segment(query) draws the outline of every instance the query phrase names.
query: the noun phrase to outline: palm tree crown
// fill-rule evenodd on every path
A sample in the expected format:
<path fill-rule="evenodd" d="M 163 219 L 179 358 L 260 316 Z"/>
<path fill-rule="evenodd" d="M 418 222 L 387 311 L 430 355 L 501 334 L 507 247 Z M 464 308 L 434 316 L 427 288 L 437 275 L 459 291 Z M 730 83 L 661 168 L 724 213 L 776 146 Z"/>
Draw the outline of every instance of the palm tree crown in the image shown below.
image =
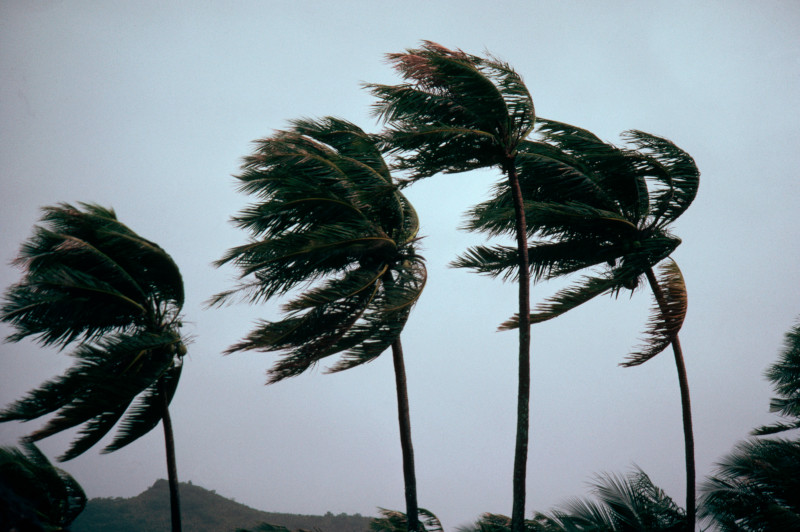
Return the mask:
<path fill-rule="evenodd" d="M 391 347 L 394 364 L 409 532 L 420 530 L 407 386 L 400 334 L 426 282 L 424 259 L 415 252 L 420 222 L 412 206 L 398 190 L 380 152 L 378 140 L 351 123 L 332 117 L 317 121 L 297 120 L 290 129 L 258 142 L 257 153 L 245 159 L 244 172 L 239 176 L 242 191 L 258 196 L 258 202 L 243 210 L 234 221 L 253 235 L 251 243 L 231 249 L 218 265 L 231 262 L 241 269 L 241 283 L 236 289 L 217 295 L 211 302 L 219 304 L 241 293 L 253 303 L 300 288 L 284 306 L 284 318 L 275 322 L 263 321 L 243 340 L 227 351 L 254 350 L 279 352 L 282 356 L 269 371 L 269 384 L 298 375 L 330 355 L 342 355 L 329 371 L 340 371 L 369 362 Z"/>
<path fill-rule="evenodd" d="M 639 131 L 629 131 L 624 135 L 631 147 L 620 148 L 604 142 L 588 131 L 555 121 L 538 119 L 537 140 L 522 143 L 517 160 L 525 204 L 529 235 L 537 240 L 530 243 L 530 265 L 535 280 L 555 278 L 598 266 L 600 270 L 584 277 L 575 285 L 561 291 L 539 306 L 531 316 L 533 324 L 552 319 L 601 294 L 617 294 L 624 289 L 635 289 L 642 276 L 669 256 L 681 242 L 668 228 L 688 207 L 697 193 L 699 173 L 691 157 L 667 139 Z M 662 266 L 661 283 L 668 306 L 667 313 L 656 307 L 650 324 L 648 345 L 630 357 L 625 365 L 641 364 L 667 347 L 672 337 L 680 329 L 686 310 L 685 288 L 680 270 L 671 261 Z M 465 225 L 467 229 L 497 234 L 514 232 L 508 187 L 498 186 L 492 198 L 472 209 Z M 509 278 L 516 275 L 513 247 L 499 246 L 476 246 L 452 263 L 458 267 L 466 267 L 488 275 Z M 519 322 L 516 315 L 500 328 L 515 328 Z"/>
<path fill-rule="evenodd" d="M 95 444 L 116 424 L 119 428 L 116 437 L 103 451 L 110 452 L 125 446 L 153 429 L 162 418 L 162 393 L 171 399 L 177 387 L 185 348 L 178 333 L 180 312 L 184 297 L 179 269 L 163 249 L 138 235 L 119 221 L 112 210 L 88 204 L 77 207 L 61 204 L 44 210 L 43 223 L 23 246 L 15 264 L 24 270 L 23 280 L 7 289 L 0 313 L 0 319 L 13 325 L 17 331 L 7 339 L 15 342 L 31 335 L 44 345 L 66 346 L 76 341 L 79 345 L 71 354 L 78 362 L 62 376 L 48 381 L 0 413 L 0 421 L 31 420 L 55 411 L 57 415 L 29 437 L 33 442 L 83 423 L 78 437 L 61 460 L 74 458 Z"/>
<path fill-rule="evenodd" d="M 390 125 L 386 138 L 392 151 L 398 154 L 398 168 L 410 170 L 411 180 L 434 175 L 439 172 L 454 173 L 489 166 L 505 167 L 516 156 L 516 148 L 534 127 L 535 113 L 531 96 L 519 75 L 507 64 L 493 57 L 482 58 L 457 50 L 452 50 L 426 40 L 421 48 L 388 55 L 389 61 L 409 83 L 394 86 L 374 84 L 366 85 L 380 99 L 375 105 L 376 114 Z"/>
<path fill-rule="evenodd" d="M 270 383 L 298 375 L 325 357 L 340 353 L 342 357 L 329 371 L 340 371 L 372 360 L 390 347 L 399 336 L 424 285 L 426 276 L 424 263 L 415 248 L 419 226 L 417 214 L 393 182 L 375 140 L 353 124 L 340 119 L 328 118 L 318 121 L 295 121 L 292 128 L 258 142 L 256 153 L 246 158 L 240 179 L 242 191 L 258 196 L 259 201 L 244 210 L 233 220 L 254 237 L 251 243 L 231 249 L 217 264 L 233 263 L 241 269 L 241 284 L 233 290 L 216 295 L 211 304 L 220 304 L 240 293 L 252 303 L 284 294 L 311 281 L 317 282 L 284 305 L 285 319 L 272 322 L 263 321 L 242 341 L 229 348 L 228 352 L 247 350 L 277 351 L 283 355 L 270 371 Z"/>

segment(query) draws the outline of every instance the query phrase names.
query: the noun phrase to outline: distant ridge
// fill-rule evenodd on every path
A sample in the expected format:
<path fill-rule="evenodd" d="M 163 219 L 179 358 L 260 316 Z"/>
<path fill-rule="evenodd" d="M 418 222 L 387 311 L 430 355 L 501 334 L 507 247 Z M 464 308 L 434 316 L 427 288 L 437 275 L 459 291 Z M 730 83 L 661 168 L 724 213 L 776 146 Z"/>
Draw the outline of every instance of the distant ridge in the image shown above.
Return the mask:
<path fill-rule="evenodd" d="M 180 483 L 181 509 L 184 530 L 195 532 L 233 532 L 240 528 L 251 529 L 263 523 L 283 526 L 291 530 L 317 530 L 321 532 L 365 532 L 369 530 L 370 517 L 343 514 L 335 515 L 328 513 L 322 516 L 287 514 L 260 511 L 221 496 L 212 491 L 190 483 Z M 133 498 L 94 498 L 89 501 L 84 512 L 72 523 L 71 532 L 170 532 L 169 494 L 167 480 L 159 479 L 149 488 Z"/>

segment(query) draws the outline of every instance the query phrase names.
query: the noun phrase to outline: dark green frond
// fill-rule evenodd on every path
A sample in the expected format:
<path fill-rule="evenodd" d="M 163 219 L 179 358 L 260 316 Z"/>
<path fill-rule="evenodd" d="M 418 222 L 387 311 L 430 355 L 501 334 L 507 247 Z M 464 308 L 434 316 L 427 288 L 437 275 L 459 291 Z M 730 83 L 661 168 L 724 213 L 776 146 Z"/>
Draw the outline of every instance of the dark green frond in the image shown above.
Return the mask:
<path fill-rule="evenodd" d="M 800 529 L 800 441 L 776 440 L 752 440 L 739 443 L 732 453 L 720 462 L 716 471 L 701 488 L 700 516 L 724 531 L 742 531 L 795 530 Z"/>
<path fill-rule="evenodd" d="M 630 367 L 639 365 L 649 360 L 666 349 L 678 334 L 683 324 L 687 310 L 688 299 L 684 280 L 680 270 L 674 261 L 670 260 L 660 266 L 659 271 L 660 277 L 658 281 L 664 298 L 665 308 L 660 307 L 657 301 L 652 311 L 646 334 L 645 343 L 639 350 L 629 355 L 626 362 L 622 363 L 622 367 Z"/>
<path fill-rule="evenodd" d="M 400 511 L 377 508 L 382 517 L 378 518 L 373 518 L 369 525 L 372 532 L 405 532 L 408 530 L 407 519 L 407 515 Z M 439 520 L 433 513 L 423 508 L 419 508 L 418 513 L 422 527 L 422 532 L 443 532 L 443 528 Z"/>
<path fill-rule="evenodd" d="M 183 288 L 180 274 L 174 262 L 160 247 L 142 238 L 117 220 L 113 211 L 95 205 L 81 204 L 80 208 L 63 204 L 45 208 L 41 226 L 36 227 L 33 236 L 22 245 L 16 264 L 23 269 L 23 279 L 5 292 L 0 312 L 0 319 L 14 326 L 16 331 L 7 338 L 10 342 L 30 336 L 36 337 L 42 344 L 64 346 L 76 340 L 88 341 L 111 332 L 146 326 L 160 320 L 171 321 L 176 319 L 183 302 Z"/>
<path fill-rule="evenodd" d="M 47 382 L 4 410 L 0 421 L 35 419 L 51 412 L 57 413 L 44 427 L 31 434 L 30 439 L 36 441 L 70 428 L 83 424 L 78 437 L 61 460 L 69 460 L 86 451 L 111 430 L 137 395 L 141 393 L 164 375 L 177 362 L 179 339 L 175 333 L 168 332 L 157 334 L 120 334 L 105 338 L 96 345 L 83 344 L 73 354 L 79 362 L 59 378 Z"/>
<path fill-rule="evenodd" d="M 166 405 L 170 404 L 177 389 L 182 369 L 182 360 L 176 360 L 174 364 L 153 384 L 137 399 L 135 404 L 128 409 L 123 420 L 119 423 L 114 440 L 102 450 L 103 454 L 116 451 L 140 438 L 155 428 L 162 419 Z"/>
<path fill-rule="evenodd" d="M 393 182 L 381 154 L 381 140 L 340 119 L 297 120 L 290 131 L 281 131 L 257 144 L 256 154 L 245 159 L 241 179 L 243 191 L 256 195 L 258 200 L 234 219 L 240 227 L 251 232 L 251 243 L 231 249 L 216 265 L 230 263 L 241 270 L 239 287 L 214 296 L 210 304 L 222 304 L 238 294 L 253 304 L 303 287 L 283 308 L 285 318 L 275 321 L 263 321 L 243 340 L 226 351 L 254 350 L 279 353 L 280 358 L 269 373 L 271 383 L 299 374 L 330 355 L 342 354 L 332 372 L 367 362 L 386 350 L 398 337 L 425 281 L 424 264 L 413 248 L 419 232 L 419 219 L 413 208 Z"/>
<path fill-rule="evenodd" d="M 491 277 L 500 277 L 504 280 L 517 279 L 519 263 L 517 247 L 504 246 L 498 245 L 493 247 L 483 246 L 477 246 L 469 248 L 465 253 L 450 263 L 451 267 L 471 269 L 478 273 L 489 275 Z"/>
<path fill-rule="evenodd" d="M 561 315 L 600 295 L 611 292 L 620 288 L 620 280 L 611 275 L 605 275 L 596 277 L 584 276 L 580 282 L 558 292 L 553 296 L 537 306 L 531 314 L 531 323 L 535 324 L 549 320 Z M 499 326 L 499 330 L 507 330 L 519 328 L 519 317 L 516 315 Z"/>
<path fill-rule="evenodd" d="M 692 157 L 667 139 L 637 130 L 624 132 L 623 137 L 630 143 L 634 145 L 644 164 L 641 171 L 659 186 L 651 192 L 651 211 L 655 214 L 653 222 L 658 228 L 674 221 L 691 205 L 698 191 L 700 173 Z"/>
<path fill-rule="evenodd" d="M 770 411 L 778 414 L 788 421 L 756 429 L 753 433 L 759 435 L 771 434 L 793 429 L 800 428 L 800 321 L 786 333 L 784 340 L 784 346 L 778 361 L 769 367 L 765 373 L 766 378 L 772 383 L 773 388 L 778 396 L 771 399 L 770 404 Z"/>
<path fill-rule="evenodd" d="M 28 520 L 28 526 L 33 522 L 50 527 L 54 530 L 61 530 L 68 526 L 83 510 L 87 501 L 84 491 L 74 478 L 62 470 L 54 467 L 32 442 L 23 442 L 21 450 L 8 447 L 0 448 L 0 495 L 6 505 L 3 514 L 3 525 L 8 526 L 10 530 L 17 526 L 22 530 L 24 520 Z"/>
<path fill-rule="evenodd" d="M 388 55 L 389 61 L 409 83 L 396 86 L 367 85 L 380 100 L 375 106 L 375 114 L 390 125 L 386 143 L 395 151 L 404 153 L 398 159 L 398 167 L 412 170 L 412 179 L 430 176 L 440 172 L 451 173 L 500 164 L 513 153 L 534 126 L 535 114 L 531 97 L 520 77 L 510 66 L 492 57 L 482 58 L 426 41 L 421 48 Z"/>

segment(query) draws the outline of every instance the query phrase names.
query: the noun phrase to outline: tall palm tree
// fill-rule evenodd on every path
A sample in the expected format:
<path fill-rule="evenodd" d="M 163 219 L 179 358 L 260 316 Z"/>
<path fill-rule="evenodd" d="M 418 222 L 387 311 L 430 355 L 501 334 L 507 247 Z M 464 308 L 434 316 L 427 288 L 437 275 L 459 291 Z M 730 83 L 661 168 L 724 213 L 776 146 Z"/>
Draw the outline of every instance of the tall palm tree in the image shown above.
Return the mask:
<path fill-rule="evenodd" d="M 426 272 L 423 260 L 415 251 L 419 222 L 415 210 L 398 190 L 380 152 L 377 140 L 349 122 L 329 117 L 318 121 L 295 121 L 292 128 L 258 142 L 256 153 L 246 158 L 240 179 L 241 190 L 258 198 L 233 220 L 252 235 L 251 243 L 231 249 L 217 264 L 234 263 L 241 271 L 241 285 L 212 299 L 212 304 L 221 304 L 239 293 L 252 303 L 287 294 L 295 288 L 306 287 L 283 307 L 286 316 L 278 321 L 260 323 L 244 340 L 232 346 L 227 352 L 250 350 L 281 353 L 281 357 L 269 371 L 269 384 L 298 375 L 328 356 L 342 354 L 330 372 L 345 370 L 371 361 L 391 347 L 394 362 L 409 531 L 419 529 L 415 475 L 406 379 L 400 334 L 425 284 Z"/>
<path fill-rule="evenodd" d="M 7 447 L 0 448 L 0 522 L 7 526 L 6 530 L 28 530 L 35 526 L 46 526 L 48 530 L 67 530 L 69 526 L 84 509 L 87 501 L 84 491 L 71 475 L 60 469 L 54 467 L 32 442 L 23 442 L 22 449 Z"/>
<path fill-rule="evenodd" d="M 535 111 L 531 96 L 518 74 L 505 63 L 493 57 L 484 58 L 449 49 L 425 40 L 420 48 L 389 55 L 388 60 L 407 82 L 396 86 L 371 84 L 367 86 L 379 100 L 375 107 L 377 115 L 390 126 L 386 139 L 393 152 L 399 154 L 397 167 L 410 171 L 410 182 L 442 172 L 455 173 L 484 167 L 497 167 L 502 171 L 513 199 L 514 224 L 517 246 L 514 258 L 519 277 L 519 313 L 521 317 L 519 329 L 519 358 L 517 421 L 513 483 L 512 519 L 514 532 L 522 532 L 524 517 L 529 429 L 530 377 L 530 329 L 528 321 L 530 297 L 526 217 L 517 169 L 518 147 L 534 127 Z"/>
<path fill-rule="evenodd" d="M 35 419 L 53 412 L 57 413 L 44 426 L 26 438 L 35 441 L 82 424 L 78 435 L 60 461 L 70 460 L 92 447 L 116 425 L 118 429 L 115 437 L 102 452 L 118 450 L 146 434 L 161 421 L 164 429 L 174 531 L 181 530 L 173 435 L 168 406 L 176 390 L 186 349 L 179 334 L 180 314 L 184 299 L 182 279 L 176 264 L 162 248 L 140 236 L 119 221 L 113 210 L 90 204 L 60 205 L 45 208 L 41 226 L 35 226 L 34 235 L 23 245 L 15 264 L 24 271 L 22 280 L 7 290 L 0 311 L 0 320 L 11 324 L 17 331 L 6 339 L 15 342 L 31 336 L 45 346 L 63 347 L 78 344 L 71 354 L 78 361 L 61 376 L 46 382 L 0 412 L 0 422 Z"/>
<path fill-rule="evenodd" d="M 670 233 L 670 226 L 689 206 L 696 196 L 700 175 L 693 159 L 667 139 L 639 131 L 629 131 L 624 136 L 630 146 L 620 148 L 604 142 L 588 131 L 560 122 L 538 119 L 536 139 L 521 144 L 518 160 L 529 234 L 536 239 L 530 246 L 530 265 L 535 280 L 555 278 L 589 268 L 596 268 L 593 272 L 538 306 L 530 317 L 532 323 L 542 322 L 558 316 L 601 294 L 617 295 L 622 291 L 636 289 L 642 277 L 647 279 L 656 303 L 651 315 L 645 344 L 621 365 L 627 367 L 636 366 L 649 360 L 671 345 L 678 373 L 682 407 L 686 465 L 687 527 L 693 530 L 695 517 L 695 478 L 694 445 L 688 381 L 678 334 L 685 318 L 687 299 L 685 284 L 677 264 L 668 257 L 682 241 Z M 511 198 L 507 188 L 498 187 L 494 197 L 472 209 L 466 225 L 468 229 L 496 234 L 515 232 L 515 226 L 509 205 Z M 517 273 L 513 249 L 502 246 L 478 246 L 471 249 L 453 264 L 495 276 L 512 277 Z M 522 326 L 518 315 L 501 325 L 502 330 Z M 653 270 L 659 265 L 659 277 Z"/>

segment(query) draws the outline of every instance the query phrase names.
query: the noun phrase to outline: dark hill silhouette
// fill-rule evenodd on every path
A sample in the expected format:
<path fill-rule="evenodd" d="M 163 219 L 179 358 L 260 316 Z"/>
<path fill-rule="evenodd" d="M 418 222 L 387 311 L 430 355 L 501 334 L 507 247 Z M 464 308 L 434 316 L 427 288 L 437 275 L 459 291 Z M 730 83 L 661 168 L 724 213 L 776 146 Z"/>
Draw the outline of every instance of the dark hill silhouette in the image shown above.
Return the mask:
<path fill-rule="evenodd" d="M 184 530 L 195 532 L 234 532 L 238 529 L 253 529 L 263 523 L 282 526 L 290 530 L 318 530 L 322 532 L 367 532 L 371 518 L 359 515 L 333 514 L 329 512 L 323 516 L 286 514 L 260 511 L 221 496 L 212 491 L 190 483 L 180 483 L 181 509 Z M 159 479 L 147 490 L 132 498 L 94 498 L 89 501 L 84 511 L 74 522 L 71 528 L 72 532 L 170 532 L 170 520 L 168 485 L 167 480 Z"/>

